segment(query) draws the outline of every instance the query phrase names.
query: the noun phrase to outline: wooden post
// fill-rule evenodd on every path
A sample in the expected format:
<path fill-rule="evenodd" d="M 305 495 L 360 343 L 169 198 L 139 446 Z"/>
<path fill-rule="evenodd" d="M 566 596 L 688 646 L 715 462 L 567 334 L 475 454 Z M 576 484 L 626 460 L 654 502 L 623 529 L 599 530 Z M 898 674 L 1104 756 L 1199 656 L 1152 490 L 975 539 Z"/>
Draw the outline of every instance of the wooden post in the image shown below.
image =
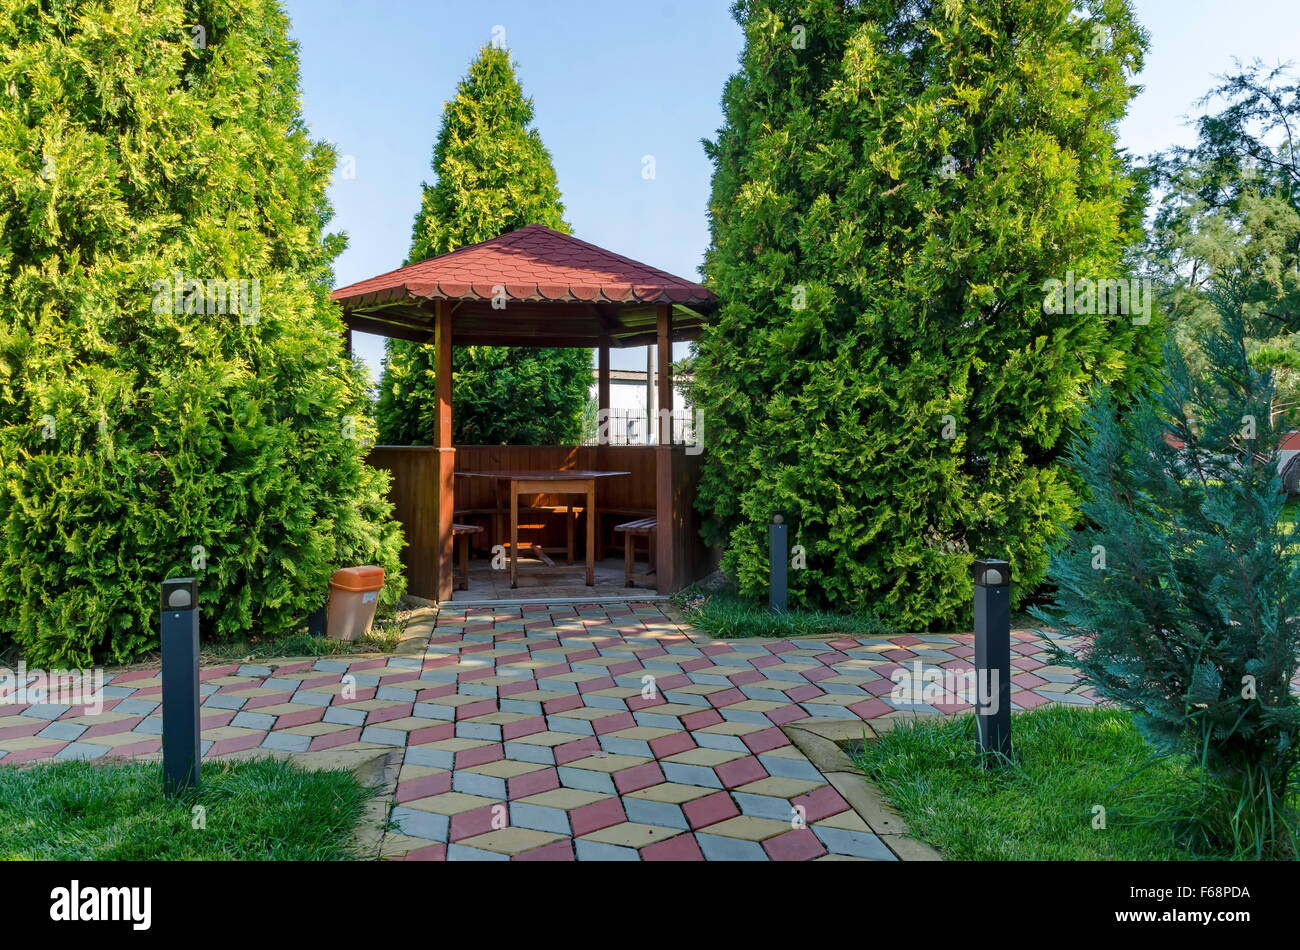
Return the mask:
<path fill-rule="evenodd" d="M 434 600 L 438 602 L 450 601 L 453 595 L 454 581 L 453 543 L 455 450 L 452 439 L 453 410 L 452 405 L 452 312 L 450 301 L 438 300 L 435 305 L 436 388 L 437 394 L 434 441 L 437 457 L 437 469 L 434 488 L 434 510 L 436 517 Z"/>
<path fill-rule="evenodd" d="M 674 508 L 673 448 L 671 418 L 673 399 L 672 370 L 672 309 L 670 304 L 659 304 L 657 309 L 658 402 L 660 426 L 655 452 L 656 464 L 656 529 L 655 558 L 657 590 L 665 594 L 674 592 L 674 556 L 676 549 L 676 515 Z"/>
<path fill-rule="evenodd" d="M 350 325 L 345 326 L 344 338 L 345 350 L 346 354 L 349 359 L 353 358 L 354 352 L 353 331 Z"/>

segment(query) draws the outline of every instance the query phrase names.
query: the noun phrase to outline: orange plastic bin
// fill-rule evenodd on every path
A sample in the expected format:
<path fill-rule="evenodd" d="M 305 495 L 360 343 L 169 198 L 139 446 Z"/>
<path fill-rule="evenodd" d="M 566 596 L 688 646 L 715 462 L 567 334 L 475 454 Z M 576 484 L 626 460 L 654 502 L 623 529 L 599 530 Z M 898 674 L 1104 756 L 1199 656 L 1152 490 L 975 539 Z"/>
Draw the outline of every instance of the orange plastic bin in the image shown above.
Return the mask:
<path fill-rule="evenodd" d="M 340 569 L 331 575 L 326 633 L 329 638 L 345 640 L 355 640 L 369 633 L 377 606 L 379 593 L 383 589 L 385 578 L 383 568 L 372 566 L 362 566 Z"/>

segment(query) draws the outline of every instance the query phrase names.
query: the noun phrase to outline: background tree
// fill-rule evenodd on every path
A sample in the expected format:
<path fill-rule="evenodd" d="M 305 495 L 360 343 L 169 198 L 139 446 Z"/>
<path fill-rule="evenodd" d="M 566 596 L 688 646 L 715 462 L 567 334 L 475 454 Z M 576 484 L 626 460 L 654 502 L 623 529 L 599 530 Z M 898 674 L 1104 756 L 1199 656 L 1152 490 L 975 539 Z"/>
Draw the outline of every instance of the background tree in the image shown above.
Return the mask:
<path fill-rule="evenodd" d="M 0 629 L 34 663 L 50 666 L 128 660 L 157 645 L 158 583 L 169 575 L 199 577 L 205 637 L 279 633 L 321 604 L 331 570 L 346 564 L 377 563 L 389 570 L 388 602 L 400 595 L 399 533 L 384 499 L 388 477 L 363 464 L 364 443 L 373 433 L 362 374 L 342 353 L 342 322 L 327 295 L 340 238 L 322 234 L 331 213 L 324 192 L 335 161 L 331 149 L 309 141 L 300 115 L 297 60 L 285 16 L 274 0 L 106 0 L 93 4 L 13 0 L 0 4 L 0 531 Z"/>
<path fill-rule="evenodd" d="M 1060 654 L 1057 660 L 1075 665 L 1102 696 L 1137 712 L 1137 726 L 1161 753 L 1183 752 L 1204 767 L 1206 783 L 1185 814 L 1200 846 L 1256 857 L 1296 857 L 1296 822 L 1291 802 L 1300 755 L 1300 705 L 1291 685 L 1300 667 L 1300 559 L 1294 542 L 1295 516 L 1284 517 L 1285 500 L 1275 458 L 1283 429 L 1272 422 L 1273 381 L 1249 362 L 1243 301 L 1215 291 L 1221 325 L 1203 343 L 1206 371 L 1191 371 L 1172 342 L 1167 349 L 1167 380 L 1118 412 L 1116 399 L 1104 396 L 1090 412 L 1070 454 L 1071 466 L 1086 486 L 1085 525 L 1053 559 L 1050 575 L 1059 590 L 1055 609 L 1038 615 L 1056 629 L 1087 637 L 1090 647 L 1078 657 Z"/>
<path fill-rule="evenodd" d="M 766 587 L 765 523 L 772 508 L 788 511 L 809 566 L 791 576 L 794 602 L 873 608 L 894 626 L 913 628 L 956 623 L 968 611 L 972 556 L 1009 556 L 1026 592 L 1046 570 L 1045 548 L 1075 517 L 1075 496 L 1056 460 L 1093 379 L 1128 385 L 1159 347 L 1127 314 L 1044 312 L 1047 280 L 1121 278 L 1121 254 L 1141 226 L 1141 197 L 1116 146 L 1116 126 L 1135 90 L 1129 78 L 1141 66 L 1145 40 L 1125 0 L 965 0 L 922 4 L 892 0 L 741 0 L 734 9 L 747 37 L 740 68 L 723 94 L 726 124 L 708 150 L 716 165 L 711 203 L 712 241 L 705 272 L 725 307 L 700 341 L 694 395 L 704 410 L 708 445 L 700 508 L 714 515 L 713 539 L 726 545 L 725 568 L 749 595 Z"/>
<path fill-rule="evenodd" d="M 437 182 L 424 185 L 422 205 L 415 221 L 409 264 L 490 239 L 535 223 L 569 234 L 551 157 L 533 123 L 533 100 L 525 98 L 506 51 L 490 45 L 481 50 L 445 111 L 432 158 Z M 456 347 L 453 359 L 454 440 L 463 444 L 564 444 L 578 441 L 591 383 L 592 351 L 578 348 Z M 406 341 L 388 340 L 377 413 L 381 441 L 391 444 L 429 444 L 433 432 L 436 356 L 432 347 Z"/>
<path fill-rule="evenodd" d="M 1300 118 L 1300 87 L 1286 68 L 1269 69 L 1256 62 L 1225 78 L 1199 104 L 1219 103 L 1220 109 L 1197 119 L 1198 141 L 1195 147 L 1172 149 L 1153 157 L 1148 174 L 1159 197 L 1143 256 L 1144 265 L 1157 282 L 1180 348 L 1194 366 L 1205 369 L 1205 356 L 1198 343 L 1218 325 L 1219 315 L 1212 299 L 1211 288 L 1228 288 L 1241 305 L 1252 361 L 1273 371 L 1281 409 L 1300 405 L 1300 144 L 1293 138 Z"/>

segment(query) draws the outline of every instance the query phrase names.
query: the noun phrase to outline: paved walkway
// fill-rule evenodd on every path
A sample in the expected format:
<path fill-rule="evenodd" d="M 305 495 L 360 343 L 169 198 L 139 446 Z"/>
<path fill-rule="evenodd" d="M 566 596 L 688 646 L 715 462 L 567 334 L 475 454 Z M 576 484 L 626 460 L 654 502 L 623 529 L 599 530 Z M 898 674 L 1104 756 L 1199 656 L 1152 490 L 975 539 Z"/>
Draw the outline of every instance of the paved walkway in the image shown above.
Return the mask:
<path fill-rule="evenodd" d="M 897 858 L 780 727 L 859 719 L 864 735 L 920 713 L 953 713 L 966 705 L 945 694 L 913 707 L 891 699 L 893 672 L 918 660 L 930 669 L 969 671 L 973 635 L 718 641 L 678 624 L 652 603 L 503 608 L 467 607 L 420 611 L 406 633 L 403 655 L 304 659 L 209 668 L 202 671 L 204 755 L 210 757 L 251 750 L 404 749 L 392 817 L 400 829 L 383 841 L 386 855 L 413 860 L 709 859 L 714 860 L 893 859 Z M 44 759 L 153 754 L 160 750 L 159 681 L 156 669 L 117 674 L 106 687 L 105 711 L 93 717 L 63 706 L 0 706 L 0 765 Z M 1036 635 L 1015 633 L 1015 708 L 1030 708 L 1052 701 L 1093 704 L 1070 670 L 1049 665 Z"/>

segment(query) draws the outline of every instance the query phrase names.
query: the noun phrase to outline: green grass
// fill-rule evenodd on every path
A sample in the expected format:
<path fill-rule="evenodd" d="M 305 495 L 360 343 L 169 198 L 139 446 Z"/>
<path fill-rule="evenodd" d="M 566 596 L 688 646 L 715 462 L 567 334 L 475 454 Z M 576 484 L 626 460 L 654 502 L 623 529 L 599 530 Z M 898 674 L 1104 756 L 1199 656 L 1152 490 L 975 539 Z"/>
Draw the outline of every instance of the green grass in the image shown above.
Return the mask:
<path fill-rule="evenodd" d="M 161 767 L 156 764 L 100 764 L 74 761 L 20 768 L 0 768 L 0 860 L 253 860 L 320 861 L 347 860 L 352 832 L 372 792 L 347 771 L 306 771 L 279 760 L 260 759 L 240 762 L 204 763 L 200 790 L 193 800 L 167 800 L 160 795 Z M 195 828 L 195 805 L 203 806 L 206 827 Z"/>
<path fill-rule="evenodd" d="M 1118 710 L 1049 706 L 1013 717 L 1014 764 L 991 772 L 980 768 L 974 752 L 974 716 L 926 720 L 882 734 L 879 740 L 851 750 L 858 765 L 900 812 L 913 834 L 953 860 L 1189 860 L 1192 856 L 1175 842 L 1174 822 L 1160 818 L 1196 784 L 1185 761 L 1173 759 L 1152 760 L 1150 749 L 1134 728 L 1127 713 Z M 1093 829 L 1095 806 L 1105 808 L 1105 829 Z"/>
<path fill-rule="evenodd" d="M 686 594 L 679 601 L 688 623 L 718 638 L 782 637 L 842 634 L 856 636 L 876 635 L 882 632 L 882 627 L 873 615 L 862 613 L 841 613 L 796 609 L 777 615 L 770 613 L 767 606 L 725 592 L 706 595 Z"/>

